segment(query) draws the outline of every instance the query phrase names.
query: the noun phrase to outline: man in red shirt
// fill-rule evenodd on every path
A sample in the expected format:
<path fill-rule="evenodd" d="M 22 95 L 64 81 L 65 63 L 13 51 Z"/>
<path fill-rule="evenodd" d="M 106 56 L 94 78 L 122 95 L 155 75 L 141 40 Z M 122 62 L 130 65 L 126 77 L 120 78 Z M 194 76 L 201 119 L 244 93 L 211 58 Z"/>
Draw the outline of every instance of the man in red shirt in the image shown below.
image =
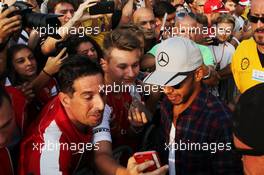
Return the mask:
<path fill-rule="evenodd" d="M 104 108 L 104 102 L 98 88 L 103 85 L 103 76 L 101 68 L 87 59 L 81 56 L 73 56 L 66 59 L 58 75 L 58 82 L 61 92 L 44 108 L 36 125 L 33 126 L 25 137 L 21 144 L 20 166 L 19 170 L 21 174 L 27 174 L 31 173 L 36 174 L 55 174 L 59 173 L 66 174 L 71 174 L 77 171 L 84 152 L 99 148 L 96 144 L 92 144 L 92 127 L 94 127 L 101 123 L 102 116 L 102 112 Z"/>

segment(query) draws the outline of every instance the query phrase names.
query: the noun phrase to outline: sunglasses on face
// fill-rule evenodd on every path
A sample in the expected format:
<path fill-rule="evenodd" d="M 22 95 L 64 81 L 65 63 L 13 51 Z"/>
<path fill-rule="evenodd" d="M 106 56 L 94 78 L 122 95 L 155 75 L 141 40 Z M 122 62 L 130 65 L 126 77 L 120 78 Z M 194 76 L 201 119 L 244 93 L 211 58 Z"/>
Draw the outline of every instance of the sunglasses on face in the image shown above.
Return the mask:
<path fill-rule="evenodd" d="M 256 23 L 260 20 L 263 24 L 264 22 L 264 17 L 258 17 L 250 15 L 248 15 L 248 20 L 253 23 Z"/>

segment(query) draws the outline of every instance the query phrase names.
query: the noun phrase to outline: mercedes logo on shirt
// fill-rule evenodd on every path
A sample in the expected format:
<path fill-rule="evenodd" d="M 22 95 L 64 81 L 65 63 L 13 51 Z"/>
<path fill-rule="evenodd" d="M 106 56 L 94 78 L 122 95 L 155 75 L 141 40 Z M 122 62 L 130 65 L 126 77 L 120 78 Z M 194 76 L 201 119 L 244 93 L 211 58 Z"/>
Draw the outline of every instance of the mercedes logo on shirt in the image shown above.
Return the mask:
<path fill-rule="evenodd" d="M 161 52 L 160 54 L 159 52 L 158 59 L 158 63 L 161 67 L 165 67 L 169 62 L 169 57 L 165 52 Z"/>

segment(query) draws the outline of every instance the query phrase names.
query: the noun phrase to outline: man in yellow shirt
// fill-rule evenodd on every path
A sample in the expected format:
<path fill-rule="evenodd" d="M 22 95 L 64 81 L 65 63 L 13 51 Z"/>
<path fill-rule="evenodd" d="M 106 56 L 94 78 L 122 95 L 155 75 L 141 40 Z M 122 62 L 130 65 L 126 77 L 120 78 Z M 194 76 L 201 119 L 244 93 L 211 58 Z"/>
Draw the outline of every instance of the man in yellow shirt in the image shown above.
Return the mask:
<path fill-rule="evenodd" d="M 253 34 L 253 38 L 243 41 L 237 48 L 234 54 L 231 65 L 232 72 L 235 80 L 236 85 L 241 93 L 242 93 L 251 87 L 264 81 L 264 0 L 252 0 L 252 4 L 250 14 L 249 12 L 248 18 L 251 23 Z"/>

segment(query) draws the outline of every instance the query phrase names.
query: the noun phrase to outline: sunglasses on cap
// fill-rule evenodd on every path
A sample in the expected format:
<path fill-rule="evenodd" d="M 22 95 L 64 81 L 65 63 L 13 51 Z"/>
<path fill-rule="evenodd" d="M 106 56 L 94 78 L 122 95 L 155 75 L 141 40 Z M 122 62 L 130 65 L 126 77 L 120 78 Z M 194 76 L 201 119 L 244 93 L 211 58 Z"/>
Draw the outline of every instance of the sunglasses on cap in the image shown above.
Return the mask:
<path fill-rule="evenodd" d="M 176 12 L 176 18 L 184 18 L 185 16 L 189 16 L 193 18 L 195 18 L 195 14 L 191 12 L 179 11 L 180 12 Z"/>
<path fill-rule="evenodd" d="M 263 24 L 264 22 L 264 17 L 259 17 L 253 16 L 249 14 L 248 15 L 248 20 L 253 23 L 256 23 L 260 20 Z"/>
<path fill-rule="evenodd" d="M 175 89 L 180 89 L 182 86 L 187 80 L 191 75 L 193 77 L 195 71 L 190 71 L 188 72 L 184 72 L 178 73 L 174 76 L 167 82 L 166 83 L 165 85 L 172 81 L 174 79 L 178 76 L 186 75 L 185 76 L 187 77 L 185 79 L 176 85 L 170 87 L 173 87 Z"/>

